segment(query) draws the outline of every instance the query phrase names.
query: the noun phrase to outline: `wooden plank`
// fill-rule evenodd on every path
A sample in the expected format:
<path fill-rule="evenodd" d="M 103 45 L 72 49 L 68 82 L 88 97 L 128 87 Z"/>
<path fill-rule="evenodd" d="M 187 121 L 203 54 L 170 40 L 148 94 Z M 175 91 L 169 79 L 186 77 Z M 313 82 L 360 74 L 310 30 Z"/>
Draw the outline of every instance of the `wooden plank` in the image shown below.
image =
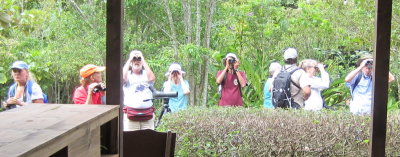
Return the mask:
<path fill-rule="evenodd" d="M 112 119 L 118 116 L 119 106 L 95 105 L 86 105 L 40 104 L 31 104 L 33 105 L 23 107 L 17 110 L 3 112 L 0 115 L 0 119 L 5 119 L 11 115 L 18 113 L 25 116 L 26 120 L 3 122 L 5 123 L 0 123 L 0 134 L 5 136 L 0 136 L 0 156 L 48 156 L 67 146 L 69 144 L 73 143 L 86 136 L 92 131 L 89 130 L 95 130 L 99 128 L 99 126 Z M 52 116 L 55 118 L 48 118 Z"/>
<path fill-rule="evenodd" d="M 376 0 L 376 17 L 374 57 L 374 62 L 373 83 L 372 111 L 371 134 L 370 152 L 370 156 L 375 157 L 380 157 L 385 156 L 386 128 L 387 122 L 387 114 L 388 92 L 388 78 L 390 55 L 390 47 L 391 27 L 392 5 L 392 0 Z"/>
<path fill-rule="evenodd" d="M 123 9 L 123 0 L 107 0 L 107 13 L 106 36 L 106 56 L 107 74 L 106 72 L 108 88 L 106 104 L 116 104 L 121 105 L 122 110 L 123 95 L 122 88 L 122 65 L 123 33 L 122 29 Z M 105 126 L 111 127 L 105 131 L 110 132 L 110 136 L 106 137 L 109 141 L 109 143 L 105 145 L 110 149 L 108 153 L 113 154 L 118 154 L 119 149 L 123 149 L 118 146 L 122 143 L 122 120 L 120 121 L 117 119 Z M 120 110 L 120 117 L 122 117 L 122 113 Z"/>

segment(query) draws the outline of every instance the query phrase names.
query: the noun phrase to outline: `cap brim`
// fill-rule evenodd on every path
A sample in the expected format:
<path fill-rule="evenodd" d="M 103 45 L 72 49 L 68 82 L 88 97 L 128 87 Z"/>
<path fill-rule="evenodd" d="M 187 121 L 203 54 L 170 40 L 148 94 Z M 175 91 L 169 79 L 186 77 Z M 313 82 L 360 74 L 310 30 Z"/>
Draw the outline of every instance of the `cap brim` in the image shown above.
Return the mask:
<path fill-rule="evenodd" d="M 99 66 L 96 68 L 96 72 L 101 72 L 105 71 L 106 67 L 103 66 Z"/>

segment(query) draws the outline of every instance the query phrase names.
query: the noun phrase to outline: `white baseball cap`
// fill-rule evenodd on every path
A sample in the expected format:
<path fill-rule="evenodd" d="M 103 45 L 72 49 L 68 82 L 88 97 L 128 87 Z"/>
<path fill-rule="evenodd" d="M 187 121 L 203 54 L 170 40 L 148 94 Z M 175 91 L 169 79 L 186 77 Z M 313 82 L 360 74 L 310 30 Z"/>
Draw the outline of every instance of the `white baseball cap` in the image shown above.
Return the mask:
<path fill-rule="evenodd" d="M 233 53 L 228 53 L 225 58 L 232 57 L 236 59 L 237 59 L 237 56 Z"/>
<path fill-rule="evenodd" d="M 290 59 L 292 59 L 297 58 L 298 54 L 297 56 L 297 50 L 293 48 L 287 48 L 284 53 L 284 58 L 285 60 Z"/>

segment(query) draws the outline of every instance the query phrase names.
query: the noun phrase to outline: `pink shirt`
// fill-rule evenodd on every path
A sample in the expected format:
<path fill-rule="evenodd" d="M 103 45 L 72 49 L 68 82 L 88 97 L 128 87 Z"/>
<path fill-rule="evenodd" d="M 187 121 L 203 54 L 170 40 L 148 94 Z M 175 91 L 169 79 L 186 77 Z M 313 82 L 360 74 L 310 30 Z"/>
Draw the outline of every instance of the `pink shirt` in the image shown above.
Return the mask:
<path fill-rule="evenodd" d="M 240 89 L 239 81 L 235 74 L 229 73 L 228 71 L 225 82 L 223 84 L 221 95 L 221 97 L 219 101 L 219 106 L 243 106 L 243 101 L 242 97 L 240 93 Z M 246 83 L 247 81 L 246 76 L 244 72 L 239 71 L 239 73 L 245 80 Z M 222 70 L 220 72 L 219 70 L 216 77 L 217 77 L 223 72 L 227 72 Z"/>
<path fill-rule="evenodd" d="M 74 104 L 85 104 L 87 97 L 87 86 L 85 89 L 82 85 L 75 90 L 73 97 L 73 100 Z M 95 92 L 97 93 L 92 93 L 92 104 L 102 104 L 102 100 L 101 99 L 103 95 L 103 92 Z"/>

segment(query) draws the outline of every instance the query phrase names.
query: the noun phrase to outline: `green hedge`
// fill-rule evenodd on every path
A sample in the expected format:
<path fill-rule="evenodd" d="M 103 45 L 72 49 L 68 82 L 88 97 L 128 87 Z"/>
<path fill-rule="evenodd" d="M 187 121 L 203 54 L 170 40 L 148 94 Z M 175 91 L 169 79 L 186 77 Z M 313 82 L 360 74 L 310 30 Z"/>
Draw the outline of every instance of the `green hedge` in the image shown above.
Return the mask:
<path fill-rule="evenodd" d="M 368 156 L 369 148 L 370 116 L 357 116 L 353 115 L 347 111 L 332 111 L 310 112 L 299 110 L 273 110 L 250 108 L 222 108 L 218 107 L 212 108 L 199 108 L 198 107 L 166 115 L 162 120 L 162 125 L 157 129 L 160 131 L 170 130 L 177 133 L 176 155 L 181 156 Z M 399 129 L 400 117 L 398 112 L 389 112 L 388 119 L 386 152 L 387 156 L 400 156 L 400 134 Z"/>

